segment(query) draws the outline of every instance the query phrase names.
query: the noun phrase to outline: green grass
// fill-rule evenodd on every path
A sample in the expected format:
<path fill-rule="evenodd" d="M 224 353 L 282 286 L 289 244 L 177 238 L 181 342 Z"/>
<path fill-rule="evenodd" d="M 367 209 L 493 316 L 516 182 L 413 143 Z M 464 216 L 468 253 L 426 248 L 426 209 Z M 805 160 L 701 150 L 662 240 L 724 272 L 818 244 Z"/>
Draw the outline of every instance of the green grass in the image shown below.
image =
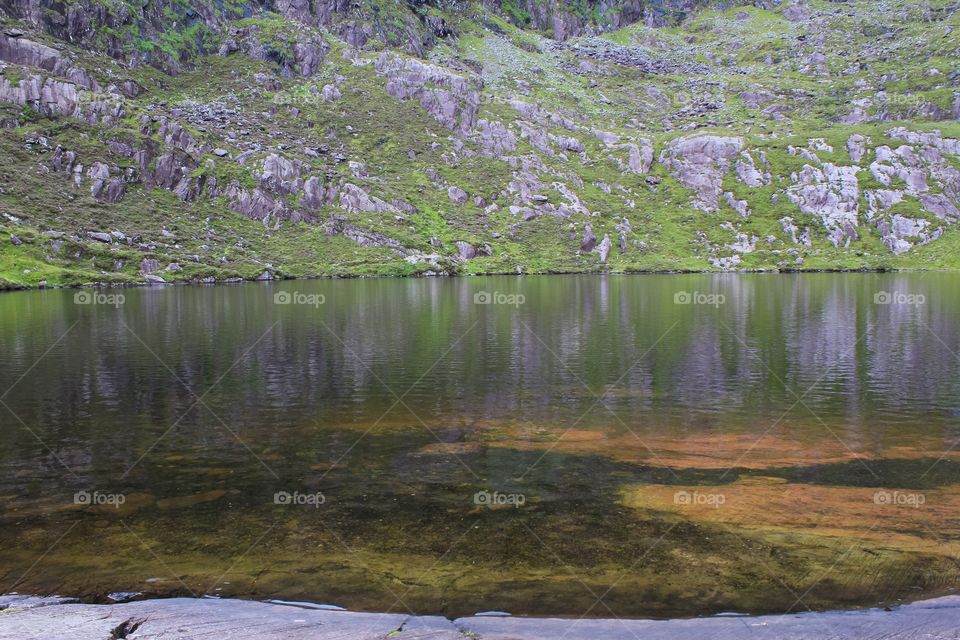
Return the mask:
<path fill-rule="evenodd" d="M 22 219 L 0 227 L 3 286 L 137 281 L 144 257 L 183 268 L 163 275 L 178 279 L 254 277 L 266 270 L 278 276 L 349 275 L 414 275 L 430 268 L 383 247 L 364 247 L 327 231 L 331 217 L 392 238 L 411 251 L 454 255 L 457 240 L 493 247 L 493 255 L 462 263 L 447 260 L 445 269 L 459 273 L 708 270 L 711 258 L 730 256 L 737 232 L 758 238 L 755 251 L 741 255 L 745 269 L 957 268 L 956 232 L 951 228 L 937 241 L 894 257 L 861 215 L 860 238 L 845 249 L 834 249 L 818 217 L 804 214 L 785 196 L 793 174 L 810 161 L 787 153 L 787 146 L 806 147 L 810 138 L 823 138 L 834 150 L 816 152 L 822 162 L 850 164 L 845 142 L 854 132 L 896 149 L 887 132 L 895 125 L 960 138 L 960 123 L 924 120 L 838 125 L 855 99 L 870 98 L 868 113 L 908 114 L 926 103 L 951 111 L 955 92 L 946 75 L 956 68 L 960 23 L 944 1 L 931 2 L 932 20 L 910 3 L 809 2 L 827 27 L 785 21 L 781 8 L 713 7 L 678 24 L 656 29 L 637 23 L 602 36 L 615 44 L 636 47 L 675 70 L 653 75 L 634 67 L 611 65 L 593 72 L 577 71 L 583 57 L 524 27 L 529 21 L 528 4 L 509 0 L 497 11 L 475 6 L 462 10 L 410 6 L 379 0 L 362 2 L 358 15 L 374 26 L 374 42 L 359 57 L 372 64 L 383 47 L 404 47 L 407 28 L 421 34 L 418 16 L 442 17 L 459 36 L 437 41 L 426 57 L 464 77 L 476 74 L 482 100 L 478 117 L 510 124 L 521 118 L 509 99 L 537 104 L 576 123 L 576 132 L 549 122 L 531 123 L 548 135 L 576 136 L 584 145 L 586 156 L 542 152 L 518 136 L 514 159 L 483 156 L 474 138 L 445 130 L 417 101 L 393 99 L 371 64 L 353 64 L 343 57 L 347 47 L 331 33 L 299 25 L 268 11 L 232 21 L 229 27 L 262 40 L 267 60 L 210 54 L 226 31 L 186 17 L 188 5 L 178 1 L 152 6 L 150 16 L 127 4 L 131 19 L 94 27 L 104 48 L 123 40 L 127 47 L 181 61 L 179 73 L 171 76 L 145 64 L 133 69 L 67 45 L 79 67 L 88 69 L 104 85 L 129 77 L 146 89 L 139 98 L 126 100 L 124 117 L 100 125 L 42 116 L 29 107 L 0 109 L 0 118 L 14 118 L 19 126 L 0 129 L 0 210 Z M 282 221 L 278 229 L 235 213 L 224 196 L 182 203 L 170 192 L 149 188 L 134 178 L 123 201 L 112 206 L 92 199 L 87 180 L 77 189 L 66 175 L 50 173 L 49 156 L 57 145 L 77 153 L 85 168 L 98 161 L 137 174 L 136 162 L 110 153 L 109 140 L 162 149 L 157 116 L 178 119 L 199 144 L 255 152 L 244 165 L 207 153 L 195 154 L 195 175 L 253 191 L 261 159 L 279 152 L 331 186 L 350 181 L 384 201 L 412 204 L 413 211 L 348 213 L 333 204 L 314 213 L 314 224 Z M 751 216 L 744 220 L 721 199 L 720 212 L 703 213 L 691 206 L 691 193 L 657 161 L 648 176 L 621 171 L 616 159 L 626 159 L 624 149 L 608 149 L 590 130 L 614 132 L 624 141 L 649 138 L 659 152 L 670 139 L 693 132 L 743 136 L 756 162 L 763 151 L 774 179 L 769 186 L 749 188 L 728 172 L 721 188 L 748 202 Z M 574 191 L 593 215 L 523 221 L 508 212 L 519 158 L 535 156 L 541 195 L 554 206 L 568 202 L 555 181 Z M 297 41 L 306 36 L 326 41 L 331 47 L 315 77 L 283 77 Z M 222 127 L 175 117 L 172 110 L 220 102 L 237 109 L 236 121 Z M 606 265 L 594 254 L 580 255 L 580 239 L 588 221 L 599 241 L 607 233 L 614 245 Z M 766 90 L 787 110 L 785 120 L 744 104 L 740 92 Z M 779 225 L 785 215 L 813 231 L 813 247 L 792 244 Z M 573 2 L 562 5 L 573 17 L 604 24 L 596 4 Z M 116 231 L 139 240 L 110 246 L 86 239 L 86 231 Z M 940 223 L 909 197 L 889 212 Z M 42 231 L 51 229 L 80 237 L 54 255 Z M 867 208 L 863 191 L 882 187 L 868 169 L 870 150 L 859 174 L 862 212 Z M 632 224 L 628 251 L 619 253 L 615 226 L 624 218 Z M 336 82 L 342 98 L 330 104 L 315 98 L 315 89 Z M 816 50 L 826 53 L 829 75 L 820 75 L 806 63 Z M 464 206 L 455 206 L 446 195 L 448 186 L 459 186 L 472 196 Z M 217 21 L 241 17 L 242 4 L 216 6 Z M 281 90 L 267 89 L 254 79 L 261 72 L 279 80 Z M 365 163 L 368 175 L 358 176 L 336 156 Z M 7 66 L 3 75 L 12 82 L 28 76 L 27 70 Z M 718 104 L 702 113 L 686 108 L 708 98 Z M 236 145 L 225 139 L 225 130 L 244 131 Z M 474 195 L 499 208 L 491 213 L 473 202 Z M 46 150 L 24 141 L 41 137 L 50 141 Z M 325 150 L 318 158 L 304 154 L 305 147 Z M 114 16 L 121 4 L 107 2 L 107 14 Z M 298 206 L 297 195 L 284 195 L 289 206 Z M 960 159 L 946 158 L 948 165 L 960 170 Z M 865 68 L 848 70 L 854 58 Z M 156 33 L 157 18 L 167 29 Z M 13 245 L 9 232 L 24 242 Z"/>

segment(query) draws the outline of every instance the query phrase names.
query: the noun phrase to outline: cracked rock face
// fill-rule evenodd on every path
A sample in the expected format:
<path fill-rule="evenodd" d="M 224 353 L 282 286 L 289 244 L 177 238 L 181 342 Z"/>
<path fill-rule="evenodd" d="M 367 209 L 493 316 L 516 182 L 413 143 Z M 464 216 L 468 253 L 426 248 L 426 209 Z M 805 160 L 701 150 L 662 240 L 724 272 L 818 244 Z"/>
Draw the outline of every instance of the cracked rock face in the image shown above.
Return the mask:
<path fill-rule="evenodd" d="M 732 161 L 736 158 L 743 148 L 743 139 L 738 137 L 724 137 L 708 135 L 695 135 L 671 141 L 660 155 L 660 162 L 669 168 L 674 176 L 685 186 L 693 191 L 695 195 L 694 206 L 704 211 L 717 211 L 723 177 L 730 167 Z"/>
<path fill-rule="evenodd" d="M 414 99 L 419 101 L 423 109 L 448 129 L 469 132 L 476 123 L 476 115 L 479 108 L 480 98 L 475 81 L 452 73 L 440 67 L 409 58 L 405 59 L 385 51 L 375 63 L 375 70 L 387 78 L 386 90 L 392 97 L 402 100 Z"/>
<path fill-rule="evenodd" d="M 57 50 L 45 45 L 23 38 L 12 38 L 0 33 L 0 60 L 19 65 L 38 67 L 48 71 L 54 71 L 60 59 L 60 54 Z"/>
<path fill-rule="evenodd" d="M 960 210 L 948 197 L 943 194 L 924 194 L 919 197 L 920 202 L 926 211 L 945 221 L 954 222 L 960 220 Z"/>
<path fill-rule="evenodd" d="M 869 139 L 862 135 L 856 134 L 850 136 L 846 144 L 846 148 L 851 160 L 854 164 L 858 164 L 865 155 L 869 141 Z"/>
<path fill-rule="evenodd" d="M 480 145 L 484 154 L 493 157 L 501 157 L 514 152 L 516 148 L 516 136 L 512 130 L 499 121 L 489 121 L 481 118 L 476 124 Z"/>
<path fill-rule="evenodd" d="M 363 189 L 351 183 L 345 183 L 340 190 L 340 207 L 349 212 L 397 212 L 394 207 L 379 198 L 370 195 Z"/>
<path fill-rule="evenodd" d="M 861 167 L 849 166 L 837 166 L 827 163 L 820 169 L 807 165 L 794 177 L 794 185 L 787 189 L 787 194 L 791 201 L 798 205 L 802 212 L 817 216 L 828 231 L 828 237 L 833 245 L 849 244 L 851 240 L 857 237 L 857 228 L 859 220 L 859 184 L 857 180 L 857 173 Z"/>
<path fill-rule="evenodd" d="M 759 187 L 769 185 L 771 181 L 771 174 L 768 172 L 764 172 L 757 168 L 752 155 L 746 152 L 741 152 L 740 156 L 737 160 L 735 166 L 736 173 L 742 182 L 748 186 L 753 187 Z"/>

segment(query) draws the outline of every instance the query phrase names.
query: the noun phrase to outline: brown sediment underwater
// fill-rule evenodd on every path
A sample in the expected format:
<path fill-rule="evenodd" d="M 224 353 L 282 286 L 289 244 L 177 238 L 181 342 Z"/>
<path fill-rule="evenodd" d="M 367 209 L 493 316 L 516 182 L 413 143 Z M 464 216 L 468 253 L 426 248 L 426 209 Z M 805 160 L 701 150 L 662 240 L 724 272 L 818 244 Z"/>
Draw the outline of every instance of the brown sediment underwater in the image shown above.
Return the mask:
<path fill-rule="evenodd" d="M 670 513 L 685 520 L 727 526 L 756 535 L 777 534 L 781 536 L 791 534 L 836 539 L 871 547 L 890 547 L 898 550 L 957 557 L 960 553 L 960 484 L 928 489 L 841 487 L 791 483 L 781 478 L 743 477 L 729 484 L 711 486 L 637 485 L 623 487 L 623 504 L 643 512 Z"/>
<path fill-rule="evenodd" d="M 801 466 L 815 464 L 843 463 L 858 459 L 908 459 L 929 458 L 960 459 L 960 448 L 942 438 L 890 432 L 880 443 L 874 440 L 857 447 L 853 440 L 843 440 L 818 423 L 761 425 L 754 431 L 737 431 L 685 432 L 668 425 L 630 428 L 611 420 L 607 428 L 567 428 L 560 426 L 502 424 L 488 427 L 476 435 L 488 445 L 530 450 L 554 450 L 575 453 L 604 455 L 618 461 L 672 467 L 714 469 L 740 468 L 761 469 L 772 466 Z"/>

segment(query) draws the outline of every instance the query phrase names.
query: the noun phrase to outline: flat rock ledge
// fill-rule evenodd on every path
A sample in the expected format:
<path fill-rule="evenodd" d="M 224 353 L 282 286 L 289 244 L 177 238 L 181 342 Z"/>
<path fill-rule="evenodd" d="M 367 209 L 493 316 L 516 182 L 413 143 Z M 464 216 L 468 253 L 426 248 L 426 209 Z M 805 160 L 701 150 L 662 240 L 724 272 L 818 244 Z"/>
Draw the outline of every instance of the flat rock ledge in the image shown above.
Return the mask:
<path fill-rule="evenodd" d="M 704 640 L 738 640 L 748 638 L 787 640 L 819 640 L 836 637 L 849 640 L 960 639 L 960 596 L 950 596 L 903 605 L 892 610 L 874 609 L 855 611 L 759 616 L 718 616 L 706 618 L 669 620 L 573 619 L 476 616 L 450 620 L 444 617 L 340 611 L 244 600 L 175 598 L 148 600 L 108 605 L 86 605 L 69 598 L 9 595 L 0 597 L 0 640 L 116 640 L 123 637 L 132 640 L 160 639 L 169 640 L 215 639 L 380 640 L 462 640 L 466 638 L 485 640 Z"/>

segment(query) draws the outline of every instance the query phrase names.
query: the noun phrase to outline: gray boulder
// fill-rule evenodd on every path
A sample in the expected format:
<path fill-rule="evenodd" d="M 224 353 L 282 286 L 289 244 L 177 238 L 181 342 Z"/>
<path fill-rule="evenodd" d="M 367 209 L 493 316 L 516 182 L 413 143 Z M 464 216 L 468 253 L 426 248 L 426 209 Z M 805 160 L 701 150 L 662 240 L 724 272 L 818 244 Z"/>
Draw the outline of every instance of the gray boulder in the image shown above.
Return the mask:
<path fill-rule="evenodd" d="M 470 197 L 467 192 L 460 188 L 455 186 L 450 186 L 447 191 L 448 196 L 451 201 L 458 205 L 464 205 Z"/>
<path fill-rule="evenodd" d="M 597 248 L 601 263 L 607 263 L 609 254 L 612 247 L 612 243 L 609 237 L 606 233 Z"/>
<path fill-rule="evenodd" d="M 596 246 L 597 240 L 591 225 L 587 223 L 584 228 L 583 235 L 580 246 L 582 251 L 585 253 L 591 252 Z"/>

